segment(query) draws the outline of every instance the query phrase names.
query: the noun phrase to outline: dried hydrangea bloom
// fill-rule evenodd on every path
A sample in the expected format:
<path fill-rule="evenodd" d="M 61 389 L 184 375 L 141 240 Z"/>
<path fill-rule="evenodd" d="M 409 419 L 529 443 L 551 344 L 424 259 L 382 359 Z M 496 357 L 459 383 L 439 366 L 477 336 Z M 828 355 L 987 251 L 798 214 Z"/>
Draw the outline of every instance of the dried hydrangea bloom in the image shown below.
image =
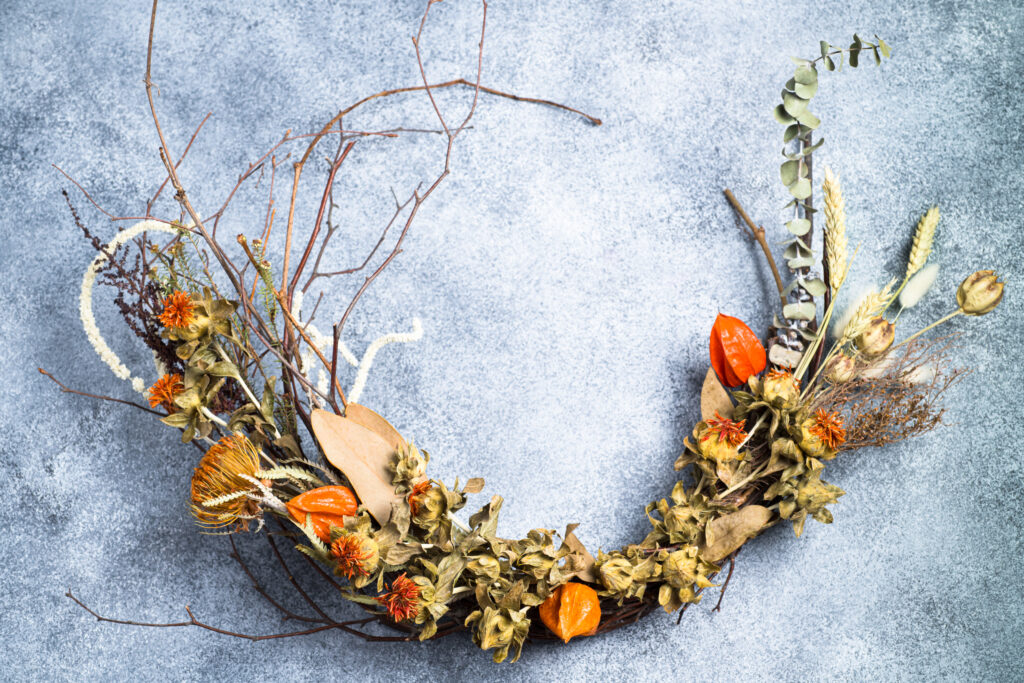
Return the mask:
<path fill-rule="evenodd" d="M 186 328 L 195 321 L 195 306 L 190 296 L 186 292 L 176 291 L 163 300 L 164 310 L 158 317 L 162 325 L 167 328 Z"/>
<path fill-rule="evenodd" d="M 191 484 L 191 510 L 199 525 L 212 529 L 235 527 L 232 531 L 246 528 L 249 520 L 258 516 L 260 511 L 258 503 L 246 496 L 256 488 L 252 480 L 260 469 L 259 452 L 244 435 L 234 434 L 222 438 L 206 452 L 194 471 Z"/>
<path fill-rule="evenodd" d="M 184 391 L 184 386 L 181 374 L 166 374 L 149 388 L 149 396 L 148 400 L 151 407 L 161 406 L 170 413 L 175 412 L 176 408 L 174 401 L 179 394 Z"/>

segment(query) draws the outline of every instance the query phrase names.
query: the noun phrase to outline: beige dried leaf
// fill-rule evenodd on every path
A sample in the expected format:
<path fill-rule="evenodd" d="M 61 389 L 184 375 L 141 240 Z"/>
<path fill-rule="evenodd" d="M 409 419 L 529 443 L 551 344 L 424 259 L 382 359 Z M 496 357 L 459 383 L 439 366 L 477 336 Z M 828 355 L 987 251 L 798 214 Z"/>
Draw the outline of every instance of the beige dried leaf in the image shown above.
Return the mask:
<path fill-rule="evenodd" d="M 715 417 L 716 410 L 721 417 L 731 418 L 735 409 L 728 393 L 719 380 L 713 368 L 709 368 L 702 387 L 700 401 L 702 419 L 707 420 Z"/>
<path fill-rule="evenodd" d="M 580 525 L 576 524 L 569 524 L 566 528 L 563 538 L 565 543 L 569 548 L 572 555 L 575 556 L 574 568 L 577 577 L 584 581 L 591 582 L 597 582 L 597 577 L 593 569 L 595 559 L 582 543 L 575 535 L 574 531 Z"/>
<path fill-rule="evenodd" d="M 378 434 L 350 418 L 342 417 L 326 411 L 317 409 L 311 413 L 311 422 L 314 434 L 328 461 L 345 474 L 363 505 L 379 524 L 385 525 L 390 518 L 393 503 L 402 499 L 390 482 L 392 478 L 389 466 L 396 451 L 395 446 Z"/>
<path fill-rule="evenodd" d="M 755 535 L 768 524 L 772 516 L 772 512 L 763 506 L 755 505 L 749 505 L 737 511 L 712 520 L 708 525 L 707 534 L 713 541 L 701 548 L 700 555 L 706 562 L 716 563 L 727 557 Z"/>
<path fill-rule="evenodd" d="M 372 431 L 394 447 L 397 452 L 405 449 L 406 442 L 397 430 L 385 419 L 374 411 L 360 404 L 349 402 L 345 410 L 345 417 Z"/>

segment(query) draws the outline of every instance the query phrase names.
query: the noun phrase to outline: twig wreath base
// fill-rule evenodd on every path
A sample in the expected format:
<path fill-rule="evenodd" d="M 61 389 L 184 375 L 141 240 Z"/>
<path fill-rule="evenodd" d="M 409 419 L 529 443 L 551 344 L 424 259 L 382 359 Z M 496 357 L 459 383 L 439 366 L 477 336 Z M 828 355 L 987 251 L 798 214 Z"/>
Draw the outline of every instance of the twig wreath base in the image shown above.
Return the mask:
<path fill-rule="evenodd" d="M 921 336 L 945 321 L 990 313 L 1000 302 L 1004 286 L 991 270 L 979 270 L 962 281 L 954 311 L 896 343 L 896 323 L 923 297 L 936 278 L 928 262 L 939 221 L 938 209 L 929 209 L 917 224 L 904 277 L 865 295 L 842 317 L 833 310 L 853 260 L 847 245 L 845 203 L 837 176 L 825 171 L 820 277 L 815 269 L 812 158 L 823 142 L 812 138 L 821 121 L 807 109 L 817 90 L 818 68 L 856 67 L 862 55 L 880 64 L 891 52 L 883 40 L 865 41 L 856 35 L 847 49 L 820 43 L 820 57 L 798 60 L 774 116 L 786 128 L 780 177 L 791 198 L 784 257 L 792 281 L 785 283 L 765 235 L 729 189 L 723 193 L 764 253 L 778 290 L 775 321 L 764 344 L 742 321 L 720 313 L 710 332 L 708 370 L 700 397 L 701 417 L 674 466 L 680 473 L 668 497 L 645 506 L 651 529 L 643 541 L 593 557 L 568 526 L 563 534 L 535 528 L 523 539 L 504 539 L 496 533 L 502 498 L 495 495 L 465 522 L 457 514 L 484 485 L 482 478 L 448 486 L 427 476 L 428 456 L 381 416 L 358 402 L 375 358 L 388 343 L 417 341 L 423 333 L 417 318 L 411 332 L 383 334 L 359 360 L 343 340 L 346 323 L 361 297 L 401 252 L 419 211 L 450 173 L 454 143 L 466 131 L 482 95 L 550 106 L 601 126 L 600 119 L 563 104 L 496 90 L 481 84 L 488 4 L 483 1 L 475 77 L 430 84 L 419 48 L 434 0 L 429 0 L 412 41 L 421 85 L 380 91 L 340 111 L 316 133 L 285 136 L 245 169 L 218 209 L 205 218 L 193 205 L 178 170 L 208 117 L 202 120 L 179 158 L 172 154 L 158 116 L 152 74 L 157 3 L 153 1 L 144 82 L 166 176 L 140 216 L 119 216 L 105 210 L 66 172 L 60 171 L 111 221 L 138 221 L 105 244 L 91 233 L 67 198 L 73 219 L 98 252 L 83 278 L 80 302 L 82 323 L 92 346 L 115 374 L 148 400 L 149 405 L 72 389 L 41 369 L 62 391 L 128 405 L 158 417 L 202 453 L 191 481 L 191 511 L 204 531 L 228 535 L 232 556 L 255 590 L 293 628 L 267 633 L 233 633 L 186 605 L 186 620 L 155 624 L 102 616 L 69 590 L 67 597 L 99 621 L 162 628 L 194 627 L 254 641 L 339 631 L 373 642 L 430 640 L 465 631 L 498 662 L 518 659 L 526 642 L 595 636 L 622 628 L 659 609 L 682 616 L 710 588 L 719 587 L 718 611 L 743 544 L 784 520 L 800 535 L 808 519 L 829 523 L 841 489 L 821 478 L 828 463 L 844 451 L 887 444 L 926 432 L 942 423 L 942 396 L 966 371 L 953 365 L 951 339 Z M 348 267 L 328 263 L 327 246 L 337 232 L 335 190 L 360 142 L 408 135 L 444 141 L 439 171 L 399 200 L 368 255 Z M 151 386 L 130 372 L 102 338 L 91 310 L 96 283 L 113 286 L 121 317 L 153 354 L 157 379 Z M 426 95 L 440 128 L 347 129 L 342 125 L 361 105 L 415 91 Z M 262 536 L 303 608 L 295 610 L 257 580 L 236 544 L 234 534 L 254 530 Z M 233 245 L 218 240 L 218 226 L 241 186 L 265 181 L 264 224 L 258 235 L 236 234 Z M 338 140 L 326 161 L 318 209 L 304 242 L 296 207 L 304 171 L 320 161 L 313 154 L 321 142 Z M 315 322 L 327 281 L 348 276 L 354 293 L 342 316 L 328 328 Z M 456 126 L 435 100 L 435 90 L 454 87 L 472 89 L 472 102 Z M 359 619 L 337 620 L 315 599 L 325 586 L 368 612 Z M 178 216 L 158 219 L 152 212 L 169 184 Z M 278 212 L 279 169 L 288 160 L 291 169 L 287 206 Z M 324 585 L 316 588 L 300 583 L 291 566 L 304 561 Z M 271 242 L 282 247 L 280 265 L 270 262 Z M 348 393 L 341 388 L 348 369 L 356 372 Z M 278 541 L 298 551 L 289 563 Z M 307 143 L 301 154 L 287 151 L 295 142 Z M 171 235 L 162 245 L 151 240 L 154 234 Z"/>

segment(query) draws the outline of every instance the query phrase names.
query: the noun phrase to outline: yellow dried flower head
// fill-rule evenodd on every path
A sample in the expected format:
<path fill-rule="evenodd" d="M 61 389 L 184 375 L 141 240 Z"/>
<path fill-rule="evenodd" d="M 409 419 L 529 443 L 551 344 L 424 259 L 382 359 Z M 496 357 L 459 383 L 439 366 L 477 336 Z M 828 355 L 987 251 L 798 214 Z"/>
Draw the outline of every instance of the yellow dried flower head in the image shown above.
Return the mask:
<path fill-rule="evenodd" d="M 260 469 L 259 452 L 244 435 L 234 434 L 222 438 L 207 451 L 194 471 L 191 484 L 191 510 L 199 525 L 212 529 L 236 527 L 232 530 L 247 528 L 248 520 L 259 515 L 259 505 L 245 494 L 255 489 L 253 482 L 244 477 L 253 478 Z"/>

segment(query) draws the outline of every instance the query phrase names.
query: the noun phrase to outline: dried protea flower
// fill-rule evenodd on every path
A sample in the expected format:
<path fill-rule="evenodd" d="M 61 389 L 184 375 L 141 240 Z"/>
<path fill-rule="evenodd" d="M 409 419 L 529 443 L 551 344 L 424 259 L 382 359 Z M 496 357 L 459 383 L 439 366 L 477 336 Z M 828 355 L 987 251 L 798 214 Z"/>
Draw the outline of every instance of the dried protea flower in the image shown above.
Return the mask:
<path fill-rule="evenodd" d="M 195 321 L 195 306 L 189 294 L 179 291 L 175 291 L 163 300 L 164 311 L 157 317 L 166 328 L 186 328 Z"/>
<path fill-rule="evenodd" d="M 247 528 L 248 520 L 256 518 L 261 514 L 259 504 L 248 496 L 256 489 L 255 478 L 260 469 L 260 453 L 243 434 L 233 434 L 222 438 L 207 451 L 195 469 L 191 483 L 191 510 L 199 525 L 212 529 L 232 527 L 231 531 Z"/>
<path fill-rule="evenodd" d="M 423 577 L 408 578 L 404 572 L 393 580 L 388 590 L 383 594 L 374 598 L 379 603 L 383 606 L 394 621 L 400 622 L 415 618 L 420 612 L 423 597 L 420 592 L 430 585 L 428 580 Z"/>
<path fill-rule="evenodd" d="M 744 455 L 738 451 L 740 446 L 748 436 L 744 430 L 745 420 L 735 421 L 723 417 L 716 412 L 715 416 L 699 424 L 697 434 L 698 448 L 705 459 L 712 460 L 720 464 L 742 460 Z"/>
<path fill-rule="evenodd" d="M 845 432 L 842 418 L 838 412 L 828 412 L 823 409 L 818 409 L 813 416 L 807 418 L 801 423 L 798 444 L 800 448 L 806 455 L 827 460 L 834 458 L 840 445 L 845 442 Z"/>
<path fill-rule="evenodd" d="M 843 384 L 850 381 L 856 376 L 857 372 L 856 362 L 850 357 L 845 354 L 841 353 L 830 360 L 826 366 L 824 371 L 826 379 L 834 384 Z"/>
<path fill-rule="evenodd" d="M 787 370 L 770 370 L 762 382 L 761 391 L 763 400 L 777 408 L 788 410 L 792 410 L 797 407 L 800 397 L 800 382 Z"/>
<path fill-rule="evenodd" d="M 600 581 L 608 591 L 620 595 L 627 593 L 634 584 L 633 565 L 627 558 L 617 555 L 613 555 L 599 564 L 597 568 Z"/>
<path fill-rule="evenodd" d="M 181 374 L 164 374 L 149 390 L 149 403 L 151 407 L 161 406 L 169 413 L 173 413 L 177 409 L 174 402 L 175 398 L 184 391 L 184 386 Z"/>
<path fill-rule="evenodd" d="M 967 277 L 958 288 L 957 295 L 958 308 L 965 314 L 975 316 L 985 315 L 993 310 L 1000 302 L 1003 295 L 1004 283 L 998 281 L 998 277 L 993 270 L 980 270 Z"/>
<path fill-rule="evenodd" d="M 893 343 L 895 335 L 895 326 L 882 317 L 874 317 L 856 338 L 855 342 L 859 350 L 868 357 L 876 357 L 886 352 Z"/>
<path fill-rule="evenodd" d="M 366 577 L 376 570 L 379 565 L 380 558 L 378 545 L 375 540 L 366 534 L 358 532 L 344 532 L 331 543 L 330 552 L 336 563 L 335 572 L 351 581 Z"/>

